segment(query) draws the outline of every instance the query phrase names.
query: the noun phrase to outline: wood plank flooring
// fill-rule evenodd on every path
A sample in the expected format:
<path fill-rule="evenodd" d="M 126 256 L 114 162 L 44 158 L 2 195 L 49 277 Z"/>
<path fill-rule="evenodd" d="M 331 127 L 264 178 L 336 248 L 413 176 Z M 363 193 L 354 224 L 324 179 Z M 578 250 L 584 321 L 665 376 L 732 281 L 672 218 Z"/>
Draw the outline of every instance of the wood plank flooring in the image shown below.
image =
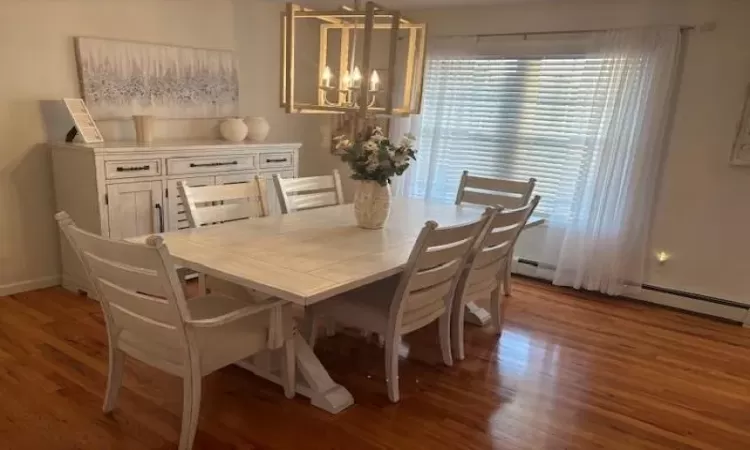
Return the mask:
<path fill-rule="evenodd" d="M 408 340 L 409 359 L 401 359 L 401 404 L 390 404 L 385 391 L 382 348 L 343 334 L 320 340 L 316 350 L 333 377 L 352 392 L 357 405 L 334 417 L 309 405 L 307 398 L 285 399 L 280 387 L 258 379 L 238 368 L 230 367 L 206 378 L 196 449 L 512 449 L 750 449 L 750 330 L 645 304 L 578 293 L 527 280 L 517 280 L 505 331 L 500 341 L 490 330 L 467 326 L 467 359 L 450 369 L 439 364 L 436 329 L 423 329 Z M 98 303 L 55 288 L 0 298 L 0 449 L 175 449 L 181 408 L 181 384 L 179 380 L 129 360 L 119 406 L 112 417 L 100 414 L 106 376 L 106 337 Z"/>

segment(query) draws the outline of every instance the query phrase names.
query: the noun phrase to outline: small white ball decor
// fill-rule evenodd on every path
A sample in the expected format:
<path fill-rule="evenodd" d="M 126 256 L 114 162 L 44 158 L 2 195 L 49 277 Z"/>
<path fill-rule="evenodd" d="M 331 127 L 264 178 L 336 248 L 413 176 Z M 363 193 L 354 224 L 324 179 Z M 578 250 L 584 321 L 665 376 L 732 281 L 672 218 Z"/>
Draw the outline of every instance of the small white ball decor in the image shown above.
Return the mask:
<path fill-rule="evenodd" d="M 219 128 L 221 136 L 227 141 L 236 142 L 240 142 L 244 141 L 248 134 L 248 127 L 245 123 L 242 118 L 233 117 L 235 118 L 228 118 L 222 121 Z"/>
<path fill-rule="evenodd" d="M 246 123 L 248 127 L 248 139 L 253 142 L 261 142 L 265 141 L 268 135 L 270 130 L 270 126 L 267 120 L 263 117 L 246 117 Z"/>

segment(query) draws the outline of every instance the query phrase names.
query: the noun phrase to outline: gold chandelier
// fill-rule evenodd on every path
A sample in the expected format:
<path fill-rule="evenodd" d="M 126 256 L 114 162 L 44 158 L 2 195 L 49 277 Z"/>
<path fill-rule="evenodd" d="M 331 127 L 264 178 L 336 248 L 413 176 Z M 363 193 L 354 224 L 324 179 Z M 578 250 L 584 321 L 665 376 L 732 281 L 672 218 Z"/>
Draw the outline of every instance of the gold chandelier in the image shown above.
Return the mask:
<path fill-rule="evenodd" d="M 343 7 L 334 11 L 314 11 L 288 2 L 283 18 L 281 102 L 287 113 L 309 113 L 354 114 L 360 119 L 382 116 L 406 116 L 419 113 L 421 107 L 422 85 L 425 56 L 426 25 L 408 20 L 399 12 L 381 7 L 372 2 L 367 2 L 363 11 L 357 3 L 354 8 Z"/>

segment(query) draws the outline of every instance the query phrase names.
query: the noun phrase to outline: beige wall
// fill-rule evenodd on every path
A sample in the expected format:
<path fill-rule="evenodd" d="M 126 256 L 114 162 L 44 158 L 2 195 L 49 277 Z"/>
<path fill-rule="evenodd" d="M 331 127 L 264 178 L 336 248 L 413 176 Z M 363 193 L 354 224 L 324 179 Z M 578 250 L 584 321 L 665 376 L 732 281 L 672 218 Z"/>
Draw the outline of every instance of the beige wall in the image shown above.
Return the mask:
<path fill-rule="evenodd" d="M 0 293 L 26 287 L 25 282 L 35 280 L 55 280 L 59 273 L 57 233 L 53 219 L 54 202 L 48 153 L 38 143 L 51 139 L 59 140 L 66 125 L 58 120 L 51 124 L 55 131 L 49 137 L 40 102 L 79 94 L 73 47 L 73 37 L 82 35 L 210 48 L 236 49 L 241 69 L 241 102 L 243 115 L 261 115 L 268 118 L 272 128 L 270 141 L 300 141 L 308 135 L 302 155 L 302 174 L 317 173 L 318 162 L 327 163 L 328 155 L 315 155 L 319 125 L 308 119 L 283 115 L 278 105 L 279 43 L 278 23 L 281 5 L 261 3 L 256 0 L 65 0 L 1 0 L 0 5 L 0 59 L 3 63 L 0 78 Z M 179 121 L 159 121 L 156 131 L 159 137 L 193 137 L 216 136 L 216 120 Z M 102 122 L 100 126 L 107 139 L 128 139 L 133 133 L 131 122 Z"/>
<path fill-rule="evenodd" d="M 234 26 L 236 41 L 236 50 L 239 57 L 241 78 L 240 88 L 242 109 L 246 115 L 260 115 L 267 118 L 271 126 L 270 141 L 292 141 L 304 143 L 300 158 L 300 174 L 303 176 L 323 174 L 329 170 L 332 157 L 322 149 L 328 118 L 316 115 L 287 115 L 280 106 L 280 81 L 281 67 L 280 52 L 281 46 L 280 15 L 284 8 L 284 3 L 274 3 L 255 0 L 235 0 Z M 317 41 L 310 51 L 313 62 L 317 63 Z"/>
<path fill-rule="evenodd" d="M 701 24 L 715 21 L 717 30 L 709 32 L 694 31 L 687 34 L 684 70 L 678 95 L 675 116 L 651 234 L 653 251 L 664 250 L 673 256 L 663 267 L 650 260 L 647 278 L 650 284 L 709 295 L 750 304 L 750 169 L 729 166 L 728 161 L 742 107 L 743 92 L 750 81 L 750 2 L 742 0 L 677 0 L 643 1 L 633 0 L 617 2 L 582 2 L 556 1 L 552 3 L 530 2 L 504 6 L 417 11 L 410 14 L 426 21 L 431 35 L 567 30 L 637 26 L 649 24 Z M 542 259 L 540 230 L 526 234 L 519 251 L 521 256 Z"/>

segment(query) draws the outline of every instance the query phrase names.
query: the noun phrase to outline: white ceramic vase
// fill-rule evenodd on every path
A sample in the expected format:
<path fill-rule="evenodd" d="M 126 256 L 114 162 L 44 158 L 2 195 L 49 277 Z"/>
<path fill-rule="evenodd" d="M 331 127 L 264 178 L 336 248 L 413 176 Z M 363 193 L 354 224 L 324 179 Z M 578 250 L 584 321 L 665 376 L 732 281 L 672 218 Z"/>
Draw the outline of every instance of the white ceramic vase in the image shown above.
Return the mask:
<path fill-rule="evenodd" d="M 263 117 L 247 117 L 246 122 L 248 129 L 248 139 L 254 142 L 264 142 L 268 135 L 270 130 L 270 126 L 267 120 Z"/>
<path fill-rule="evenodd" d="M 354 209 L 357 225 L 362 228 L 369 229 L 379 229 L 383 227 L 388 218 L 390 211 L 391 198 L 390 185 L 382 186 L 377 181 L 364 180 L 356 181 L 357 185 L 354 198 Z"/>
<path fill-rule="evenodd" d="M 242 118 L 233 117 L 235 118 L 228 118 L 222 121 L 219 128 L 221 136 L 227 141 L 236 142 L 242 142 L 247 137 L 248 131 L 248 127 Z"/>

